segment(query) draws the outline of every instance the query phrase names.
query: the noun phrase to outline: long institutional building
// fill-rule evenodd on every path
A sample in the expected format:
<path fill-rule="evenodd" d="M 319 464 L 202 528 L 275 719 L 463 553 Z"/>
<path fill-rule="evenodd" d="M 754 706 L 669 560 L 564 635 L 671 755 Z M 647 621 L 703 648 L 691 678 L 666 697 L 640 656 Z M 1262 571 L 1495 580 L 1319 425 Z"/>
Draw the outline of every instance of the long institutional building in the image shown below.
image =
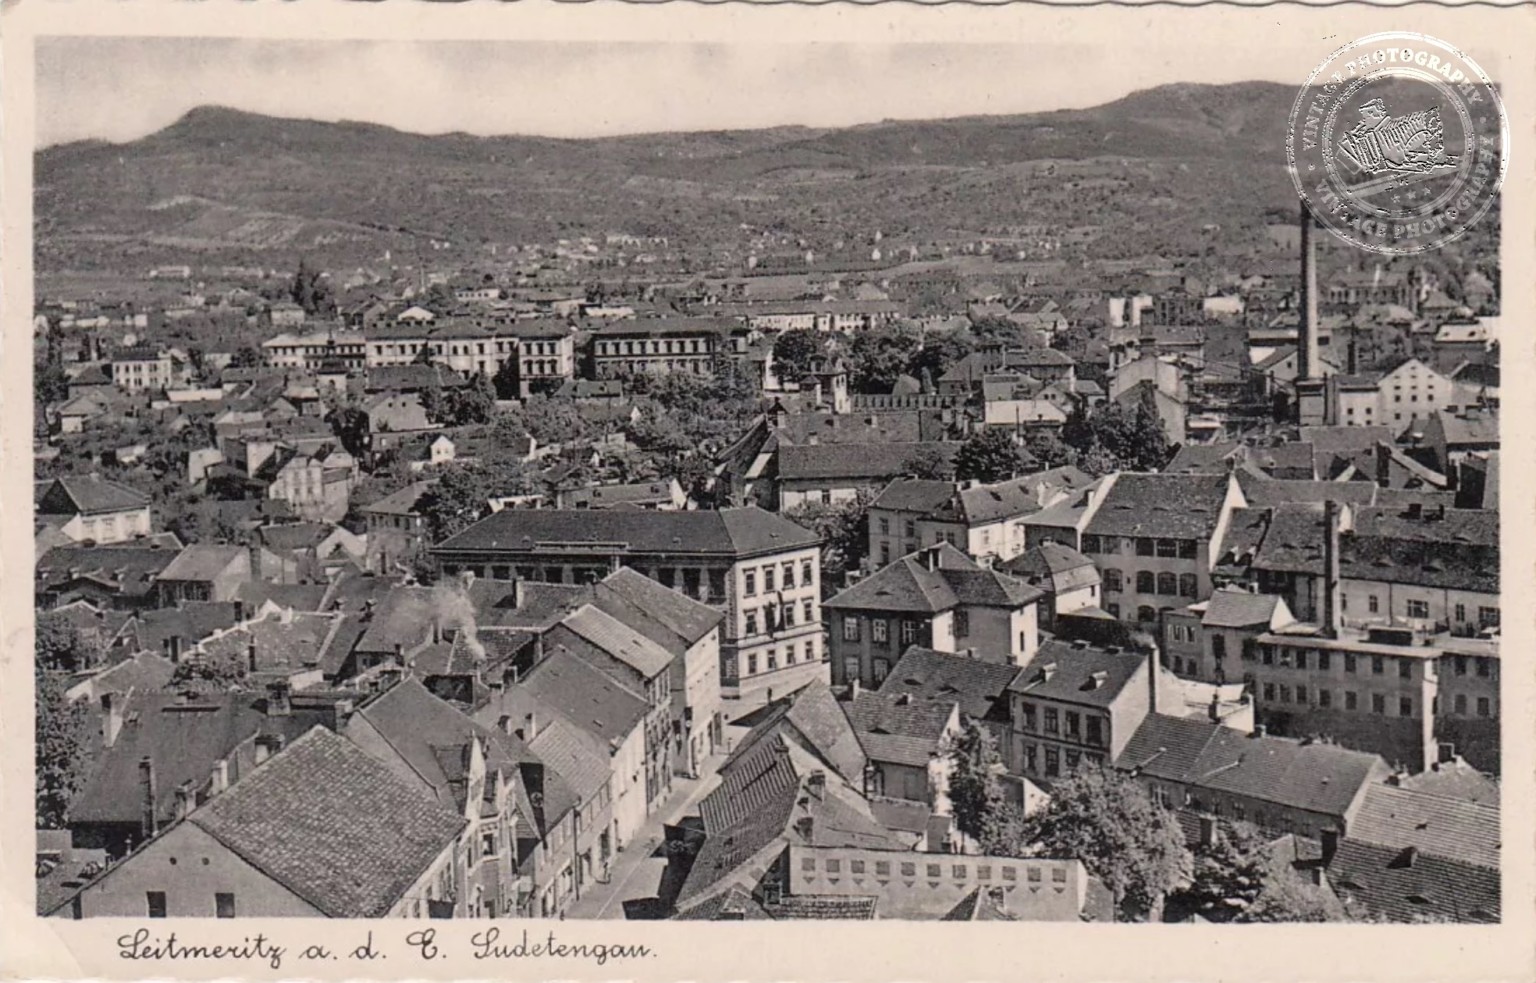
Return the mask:
<path fill-rule="evenodd" d="M 763 690 L 782 695 L 811 680 L 824 677 L 820 600 L 819 540 L 815 534 L 779 516 L 754 507 L 708 511 L 503 509 L 433 547 L 432 552 L 444 576 L 469 571 L 486 578 L 572 584 L 594 582 L 625 566 L 722 611 L 726 617 L 721 634 L 721 683 L 724 696 L 741 696 Z"/>

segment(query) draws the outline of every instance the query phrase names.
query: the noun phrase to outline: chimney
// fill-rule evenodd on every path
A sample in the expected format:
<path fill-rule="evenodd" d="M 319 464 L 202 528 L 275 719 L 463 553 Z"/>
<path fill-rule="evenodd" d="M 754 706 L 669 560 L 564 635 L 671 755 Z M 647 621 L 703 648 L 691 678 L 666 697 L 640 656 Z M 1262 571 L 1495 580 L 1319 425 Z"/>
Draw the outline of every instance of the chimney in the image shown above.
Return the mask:
<path fill-rule="evenodd" d="M 1378 441 L 1375 446 L 1376 484 L 1381 487 L 1390 487 L 1390 471 L 1391 455 L 1389 446 L 1385 442 Z"/>
<path fill-rule="evenodd" d="M 1314 234 L 1314 220 L 1309 206 L 1304 200 L 1300 203 L 1301 247 L 1301 322 L 1298 340 L 1300 355 L 1298 367 L 1302 379 L 1312 380 L 1320 377 L 1318 342 L 1318 287 L 1316 263 L 1316 244 Z"/>
<path fill-rule="evenodd" d="M 475 582 L 476 576 L 473 570 L 466 569 L 459 574 L 460 586 L 465 593 L 469 592 Z"/>
<path fill-rule="evenodd" d="M 1208 717 L 1211 723 L 1219 724 L 1221 721 L 1219 692 L 1213 691 L 1211 700 L 1208 709 Z"/>
<path fill-rule="evenodd" d="M 331 705 L 331 729 L 339 733 L 346 724 L 353 712 L 354 704 L 351 699 L 337 699 Z"/>
<path fill-rule="evenodd" d="M 1251 736 L 1254 738 L 1263 738 L 1267 737 L 1267 726 L 1264 724 L 1254 724 Z"/>
<path fill-rule="evenodd" d="M 515 732 L 517 737 L 526 742 L 530 742 L 535 739 L 538 733 L 538 722 L 535 714 L 531 711 L 524 715 L 523 726 Z"/>
<path fill-rule="evenodd" d="M 431 623 L 431 642 L 435 645 L 441 644 L 442 640 L 442 628 L 440 618 L 434 617 Z"/>
<path fill-rule="evenodd" d="M 263 579 L 262 546 L 253 543 L 248 548 L 250 575 L 252 582 L 258 582 Z"/>
<path fill-rule="evenodd" d="M 211 796 L 220 794 L 229 788 L 229 759 L 221 759 L 214 764 L 211 772 L 209 786 Z"/>
<path fill-rule="evenodd" d="M 120 733 L 123 722 L 123 717 L 121 701 L 119 694 L 113 693 L 106 693 L 101 696 L 103 747 L 109 749 L 113 747 Z"/>
<path fill-rule="evenodd" d="M 814 818 L 809 815 L 800 817 L 796 822 L 795 827 L 796 831 L 801 837 L 805 841 L 809 843 L 813 840 L 814 828 Z"/>
<path fill-rule="evenodd" d="M 1356 330 L 1350 329 L 1349 336 L 1347 354 L 1347 373 L 1354 376 L 1358 371 L 1358 360 Z"/>
<path fill-rule="evenodd" d="M 183 640 L 180 636 L 173 635 L 167 638 L 167 642 L 168 656 L 172 662 L 179 662 L 181 657 Z"/>
<path fill-rule="evenodd" d="M 273 717 L 283 717 L 291 715 L 291 685 L 289 679 L 274 680 L 267 684 L 267 715 Z"/>
<path fill-rule="evenodd" d="M 826 784 L 826 775 L 824 771 L 818 769 L 810 772 L 806 781 L 807 788 L 811 795 L 818 800 L 824 799 Z"/>
<path fill-rule="evenodd" d="M 1201 815 L 1199 820 L 1198 844 L 1202 847 L 1209 848 L 1215 845 L 1217 838 L 1217 829 L 1215 816 Z"/>
<path fill-rule="evenodd" d="M 192 810 L 194 801 L 192 783 L 190 779 L 178 785 L 175 791 L 175 821 L 184 820 Z"/>
<path fill-rule="evenodd" d="M 156 810 L 156 778 L 153 760 L 148 756 L 143 756 L 139 763 L 139 780 L 141 804 L 142 832 L 145 839 L 152 837 L 159 831 Z"/>
<path fill-rule="evenodd" d="M 1438 745 L 1437 764 L 1453 763 L 1456 759 L 1455 744 L 1448 742 L 1440 742 Z"/>
<path fill-rule="evenodd" d="M 403 644 L 397 641 L 394 645 L 394 659 L 396 666 L 403 668 L 406 663 Z"/>
<path fill-rule="evenodd" d="M 253 638 L 247 645 L 247 652 L 248 672 L 253 673 L 258 672 L 258 651 L 256 642 Z"/>
<path fill-rule="evenodd" d="M 861 684 L 858 677 L 852 677 L 848 680 L 846 697 L 849 702 L 855 702 L 858 698 L 861 692 Z"/>
<path fill-rule="evenodd" d="M 1040 670 L 1041 679 L 1045 681 L 1052 679 L 1057 669 L 1057 663 L 1051 662 L 1043 665 Z"/>
<path fill-rule="evenodd" d="M 1322 600 L 1323 627 L 1328 636 L 1334 638 L 1339 637 L 1341 614 L 1340 569 L 1340 506 L 1337 501 L 1330 499 L 1324 503 L 1324 596 Z"/>

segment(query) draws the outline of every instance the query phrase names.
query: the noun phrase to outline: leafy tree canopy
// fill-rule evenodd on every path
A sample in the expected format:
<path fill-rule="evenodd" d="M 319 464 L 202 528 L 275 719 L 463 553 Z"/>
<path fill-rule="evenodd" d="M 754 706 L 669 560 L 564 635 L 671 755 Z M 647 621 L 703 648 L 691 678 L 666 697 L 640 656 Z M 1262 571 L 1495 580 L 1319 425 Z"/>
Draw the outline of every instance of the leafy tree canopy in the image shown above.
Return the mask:
<path fill-rule="evenodd" d="M 953 459 L 956 477 L 961 480 L 973 480 L 988 483 L 1009 479 L 1026 470 L 1029 462 L 1022 456 L 1010 433 L 1004 429 L 988 428 L 970 437 L 960 448 Z"/>

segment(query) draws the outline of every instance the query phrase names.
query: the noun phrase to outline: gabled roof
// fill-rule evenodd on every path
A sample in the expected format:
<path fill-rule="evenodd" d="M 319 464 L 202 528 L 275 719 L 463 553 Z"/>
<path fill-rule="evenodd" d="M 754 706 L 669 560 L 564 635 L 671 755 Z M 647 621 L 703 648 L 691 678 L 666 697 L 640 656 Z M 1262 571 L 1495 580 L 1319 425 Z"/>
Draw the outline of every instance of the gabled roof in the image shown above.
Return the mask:
<path fill-rule="evenodd" d="M 1046 541 L 1005 562 L 999 569 L 1028 583 L 1056 593 L 1061 593 L 1101 582 L 1100 573 L 1091 559 L 1076 550 L 1053 541 Z"/>
<path fill-rule="evenodd" d="M 488 516 L 440 544 L 436 551 L 473 550 L 531 550 L 541 543 L 576 544 L 615 544 L 619 553 L 659 552 L 742 556 L 819 546 L 819 538 L 812 532 L 777 515 L 750 506 L 716 511 L 633 511 L 526 509 L 506 509 Z"/>
<path fill-rule="evenodd" d="M 91 577 L 126 597 L 141 597 L 153 589 L 155 577 L 175 559 L 179 551 L 155 546 L 144 547 L 138 546 L 113 545 L 109 546 L 59 546 L 49 550 L 37 564 L 34 584 L 40 589 L 61 587 L 77 578 Z"/>
<path fill-rule="evenodd" d="M 1214 533 L 1228 490 L 1229 475 L 1121 473 L 1116 477 L 1084 530 L 1085 534 L 1136 537 L 1160 537 L 1180 539 L 1205 539 Z"/>
<path fill-rule="evenodd" d="M 1402 849 L 1412 847 L 1421 852 L 1496 870 L 1500 865 L 1501 845 L 1500 810 L 1497 802 L 1481 804 L 1385 784 L 1376 784 L 1368 788 L 1359 810 L 1351 821 L 1347 835 L 1353 840 Z"/>
<path fill-rule="evenodd" d="M 667 671 L 674 658 L 674 654 L 622 621 L 588 603 L 563 619 L 561 625 L 612 658 L 628 666 L 645 679 L 652 679 Z"/>
<path fill-rule="evenodd" d="M 670 651 L 679 644 L 685 649 L 713 631 L 725 618 L 721 612 L 678 591 L 669 588 L 627 567 L 623 567 L 592 587 L 592 603 L 599 609 L 627 624 Z"/>
<path fill-rule="evenodd" d="M 520 685 L 530 696 L 556 710 L 577 726 L 607 742 L 622 742 L 643 720 L 648 710 L 646 699 L 563 647 L 557 645 L 548 649 L 545 658 L 531 668 Z"/>
<path fill-rule="evenodd" d="M 194 543 L 183 550 L 159 575 L 158 579 L 162 581 L 182 581 L 197 582 L 210 581 L 222 574 L 233 564 L 245 557 L 247 551 L 241 546 Z"/>
<path fill-rule="evenodd" d="M 914 442 L 817 444 L 813 445 L 784 445 L 779 448 L 778 476 L 783 480 L 848 479 L 882 479 L 908 472 L 909 462 L 920 453 L 935 452 L 949 464 L 961 445 L 953 442 Z"/>
<path fill-rule="evenodd" d="M 842 705 L 870 761 L 893 763 L 916 768 L 926 768 L 932 756 L 943 751 L 941 743 L 951 722 L 957 715 L 957 703 L 915 699 L 909 694 L 861 692 L 852 702 Z"/>
<path fill-rule="evenodd" d="M 123 484 L 93 476 L 57 478 L 37 496 L 37 511 L 43 514 L 101 514 L 141 509 L 150 506 L 149 497 Z"/>
<path fill-rule="evenodd" d="M 937 614 L 964 605 L 1020 607 L 1037 600 L 1043 592 L 1019 580 L 983 567 L 949 543 L 941 543 L 898 559 L 875 573 L 840 592 L 824 604 L 830 608 Z"/>
<path fill-rule="evenodd" d="M 1117 699 L 1136 673 L 1150 664 L 1148 654 L 1095 648 L 1084 644 L 1049 639 L 1042 642 L 1035 658 L 1019 672 L 1008 690 L 1036 698 L 1097 707 L 1108 707 Z"/>
<path fill-rule="evenodd" d="M 1116 762 L 1117 767 L 1199 789 L 1221 791 L 1342 819 L 1365 787 L 1385 776 L 1386 764 L 1378 755 L 1346 749 L 1335 745 L 1247 735 L 1207 720 L 1151 714 L 1143 721 Z"/>
<path fill-rule="evenodd" d="M 934 511 L 949 502 L 956 492 L 957 486 L 955 482 L 929 479 L 897 478 L 886 485 L 872 503 L 870 508 L 924 514 Z"/>
<path fill-rule="evenodd" d="M 910 695 L 915 702 L 935 702 L 946 705 L 957 703 L 963 716 L 971 720 L 1007 719 L 1007 689 L 1020 672 L 1016 666 L 987 662 L 913 645 L 896 662 L 877 692 L 885 696 Z"/>
<path fill-rule="evenodd" d="M 1398 922 L 1413 922 L 1426 917 L 1454 922 L 1495 923 L 1501 919 L 1501 878 L 1499 870 L 1460 862 L 1406 848 L 1389 847 L 1346 838 L 1341 841 L 1327 868 L 1330 885 L 1335 892 L 1375 913 Z"/>
<path fill-rule="evenodd" d="M 246 861 L 331 917 L 378 917 L 386 913 L 434 860 L 453 845 L 467 820 L 439 805 L 431 795 L 411 786 L 348 741 L 318 727 L 192 815 L 190 820 Z"/>
<path fill-rule="evenodd" d="M 752 723 L 749 732 L 738 740 L 721 769 L 722 774 L 764 741 L 775 741 L 787 735 L 850 782 L 862 782 L 867 759 L 846 715 L 825 683 L 812 683 L 769 704 L 751 716 Z"/>
<path fill-rule="evenodd" d="M 1247 628 L 1262 626 L 1267 630 L 1272 627 L 1277 614 L 1283 606 L 1283 600 L 1279 596 L 1252 593 L 1242 589 L 1220 589 L 1215 591 L 1207 602 L 1206 610 L 1202 618 L 1202 625 L 1209 628 Z"/>

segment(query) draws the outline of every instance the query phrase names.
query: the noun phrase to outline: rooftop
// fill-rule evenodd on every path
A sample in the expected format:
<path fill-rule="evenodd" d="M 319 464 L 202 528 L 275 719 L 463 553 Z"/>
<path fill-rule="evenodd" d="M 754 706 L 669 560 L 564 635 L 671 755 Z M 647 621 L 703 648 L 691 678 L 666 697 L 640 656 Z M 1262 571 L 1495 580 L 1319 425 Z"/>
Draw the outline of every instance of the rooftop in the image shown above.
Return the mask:
<path fill-rule="evenodd" d="M 1042 591 L 1010 576 L 983 567 L 952 545 L 941 543 L 901 558 L 840 592 L 824 603 L 831 608 L 904 612 L 938 613 L 963 606 L 1021 607 L 1043 596 Z"/>
<path fill-rule="evenodd" d="M 639 511 L 508 509 L 492 514 L 435 547 L 436 552 L 448 554 L 457 551 L 547 551 L 555 554 L 567 549 L 589 549 L 599 545 L 621 554 L 652 553 L 705 554 L 740 557 L 815 547 L 820 541 L 814 533 L 788 520 L 753 506 L 715 511 Z"/>

